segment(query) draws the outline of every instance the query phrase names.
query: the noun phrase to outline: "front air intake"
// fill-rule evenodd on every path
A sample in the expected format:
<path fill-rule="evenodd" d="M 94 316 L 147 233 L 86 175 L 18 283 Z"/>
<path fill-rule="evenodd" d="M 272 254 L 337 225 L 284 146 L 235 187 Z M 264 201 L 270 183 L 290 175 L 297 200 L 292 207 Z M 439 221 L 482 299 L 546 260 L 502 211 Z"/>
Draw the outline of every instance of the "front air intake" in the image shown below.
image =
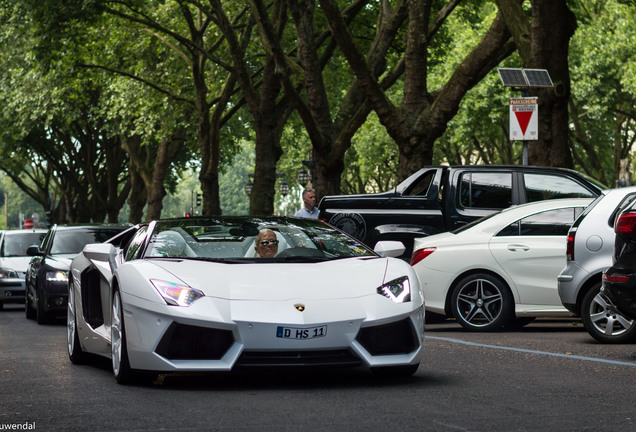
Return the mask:
<path fill-rule="evenodd" d="M 163 336 L 155 351 L 158 354 L 168 359 L 175 360 L 220 360 L 234 342 L 232 331 L 226 330 L 172 323 Z"/>
<path fill-rule="evenodd" d="M 365 327 L 361 329 L 356 339 L 372 356 L 385 355 L 407 354 L 417 349 L 418 343 L 416 332 L 409 318 L 398 321 L 382 325 Z"/>

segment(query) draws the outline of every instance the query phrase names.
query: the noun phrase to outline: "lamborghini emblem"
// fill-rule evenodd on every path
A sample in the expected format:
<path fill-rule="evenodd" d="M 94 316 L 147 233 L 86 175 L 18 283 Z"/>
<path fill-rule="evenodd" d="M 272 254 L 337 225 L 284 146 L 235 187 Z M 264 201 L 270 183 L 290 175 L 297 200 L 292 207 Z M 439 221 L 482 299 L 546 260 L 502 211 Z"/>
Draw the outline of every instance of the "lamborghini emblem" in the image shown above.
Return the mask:
<path fill-rule="evenodd" d="M 294 306 L 296 310 L 300 311 L 298 312 L 303 312 L 305 309 L 305 305 L 301 304 L 295 304 Z"/>

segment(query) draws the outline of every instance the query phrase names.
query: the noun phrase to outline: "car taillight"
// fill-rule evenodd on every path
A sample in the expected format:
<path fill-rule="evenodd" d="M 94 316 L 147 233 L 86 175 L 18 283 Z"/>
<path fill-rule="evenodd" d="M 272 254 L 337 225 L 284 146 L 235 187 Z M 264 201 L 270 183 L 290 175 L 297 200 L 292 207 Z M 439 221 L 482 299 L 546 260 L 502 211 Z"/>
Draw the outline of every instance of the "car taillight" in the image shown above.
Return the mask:
<path fill-rule="evenodd" d="M 569 261 L 574 261 L 574 242 L 575 238 L 576 230 L 571 230 L 568 234 L 566 248 L 566 260 Z"/>
<path fill-rule="evenodd" d="M 437 248 L 433 247 L 429 247 L 431 248 L 424 248 L 415 250 L 412 255 L 410 262 L 411 267 L 412 266 L 418 263 L 431 254 Z"/>
<path fill-rule="evenodd" d="M 603 276 L 603 280 L 606 281 L 614 283 L 627 283 L 629 280 L 629 276 L 622 275 L 616 274 L 610 274 L 604 273 Z"/>
<path fill-rule="evenodd" d="M 625 213 L 621 214 L 615 224 L 615 233 L 620 236 L 626 240 L 631 240 L 634 235 L 634 231 L 636 228 L 636 213 Z"/>

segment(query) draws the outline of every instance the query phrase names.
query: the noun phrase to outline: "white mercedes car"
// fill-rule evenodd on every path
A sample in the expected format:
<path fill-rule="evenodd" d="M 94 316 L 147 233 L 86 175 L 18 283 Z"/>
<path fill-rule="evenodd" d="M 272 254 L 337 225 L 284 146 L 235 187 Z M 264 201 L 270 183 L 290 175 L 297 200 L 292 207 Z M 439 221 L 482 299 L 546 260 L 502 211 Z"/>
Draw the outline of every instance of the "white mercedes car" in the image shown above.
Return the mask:
<path fill-rule="evenodd" d="M 420 279 L 426 302 L 426 310 L 441 315 L 453 317 L 466 329 L 476 331 L 494 331 L 509 325 L 525 325 L 537 317 L 555 317 L 573 315 L 562 305 L 558 292 L 557 277 L 565 265 L 567 236 L 570 227 L 576 218 L 592 200 L 586 198 L 541 201 L 512 207 L 481 219 L 454 231 L 416 239 L 411 263 Z"/>
<path fill-rule="evenodd" d="M 164 220 L 137 225 L 105 243 L 88 245 L 72 262 L 69 277 L 67 333 L 69 357 L 74 364 L 90 361 L 89 353 L 111 358 L 114 377 L 122 384 L 139 377 L 182 371 L 229 371 L 241 368 L 319 366 L 366 367 L 383 374 L 412 375 L 417 369 L 421 358 L 424 329 L 424 300 L 416 274 L 406 262 L 393 257 L 404 252 L 400 242 L 379 242 L 374 252 L 358 241 L 322 222 L 310 219 L 229 217 Z"/>

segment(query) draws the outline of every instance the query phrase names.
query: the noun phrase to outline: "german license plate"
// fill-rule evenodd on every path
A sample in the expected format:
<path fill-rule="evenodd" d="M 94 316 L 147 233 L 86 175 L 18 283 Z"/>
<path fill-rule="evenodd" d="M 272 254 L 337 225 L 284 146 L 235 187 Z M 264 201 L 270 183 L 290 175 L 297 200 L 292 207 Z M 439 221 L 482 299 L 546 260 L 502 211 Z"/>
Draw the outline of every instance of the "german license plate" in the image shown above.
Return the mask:
<path fill-rule="evenodd" d="M 293 339 L 299 339 L 303 340 L 326 336 L 327 332 L 327 325 L 321 326 L 305 328 L 299 328 L 278 326 L 277 328 L 276 337 L 280 338 Z"/>

